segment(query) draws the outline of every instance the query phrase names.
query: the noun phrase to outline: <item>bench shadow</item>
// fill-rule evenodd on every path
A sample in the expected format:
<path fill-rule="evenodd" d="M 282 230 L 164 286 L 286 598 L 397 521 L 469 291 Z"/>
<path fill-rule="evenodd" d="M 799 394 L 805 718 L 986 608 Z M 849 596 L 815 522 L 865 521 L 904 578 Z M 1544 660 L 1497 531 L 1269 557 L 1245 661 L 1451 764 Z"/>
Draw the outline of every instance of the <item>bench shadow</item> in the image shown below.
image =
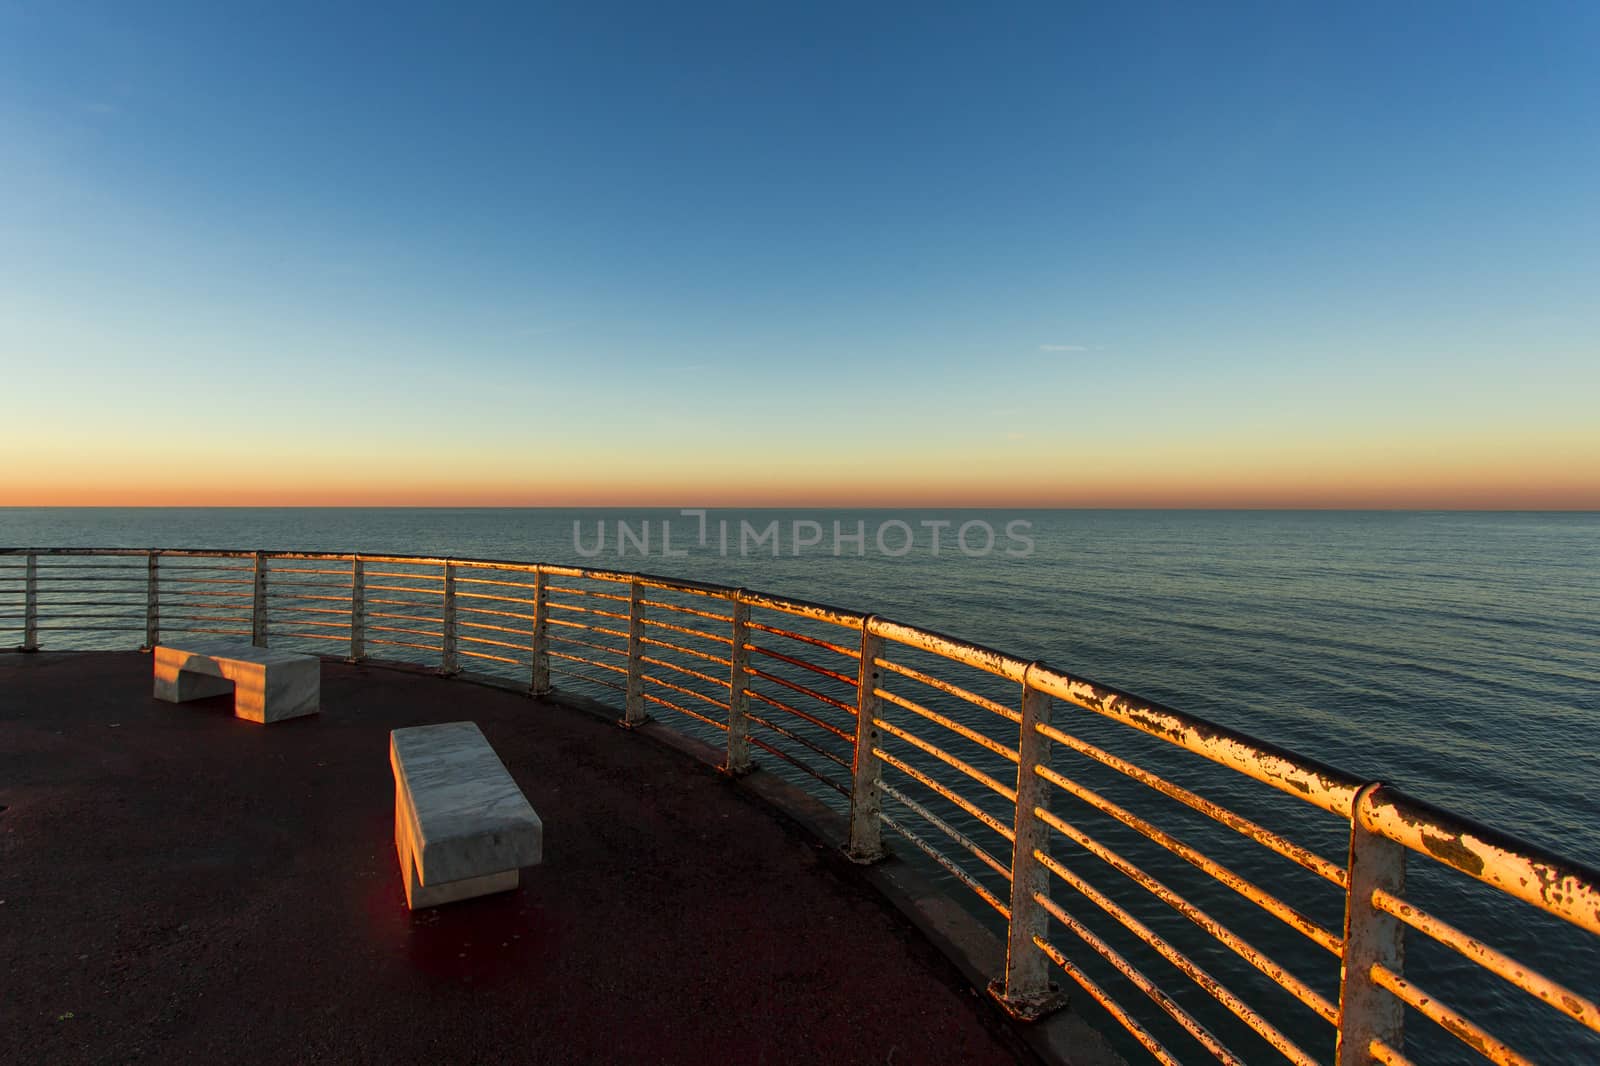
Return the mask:
<path fill-rule="evenodd" d="M 232 692 L 220 695 L 204 697 L 176 703 L 167 703 L 163 701 L 157 701 L 164 706 L 187 711 L 194 711 L 231 718 L 235 715 L 235 698 Z"/>
<path fill-rule="evenodd" d="M 559 956 L 560 929 L 544 908 L 530 897 L 524 885 L 515 890 L 483 896 L 410 912 L 406 955 L 412 967 L 433 980 L 483 985 L 506 980 L 528 981 L 547 969 L 551 960 Z M 524 872 L 524 876 L 538 872 L 536 867 Z"/>

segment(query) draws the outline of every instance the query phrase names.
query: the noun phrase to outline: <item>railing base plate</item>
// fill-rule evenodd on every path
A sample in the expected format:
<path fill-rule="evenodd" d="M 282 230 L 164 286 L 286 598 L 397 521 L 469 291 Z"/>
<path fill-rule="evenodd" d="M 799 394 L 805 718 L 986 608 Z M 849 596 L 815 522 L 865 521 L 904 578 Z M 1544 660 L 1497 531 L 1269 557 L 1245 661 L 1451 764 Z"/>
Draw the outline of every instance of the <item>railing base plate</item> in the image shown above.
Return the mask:
<path fill-rule="evenodd" d="M 858 865 L 874 865 L 889 857 L 887 849 L 880 849 L 873 851 L 856 851 L 847 847 L 842 851 L 846 858 Z"/>
<path fill-rule="evenodd" d="M 987 985 L 989 993 L 1013 1019 L 1027 1023 L 1038 1021 L 1066 1007 L 1068 1003 L 1068 997 L 1065 991 L 1054 985 L 1045 994 L 1019 999 L 1008 999 L 1005 994 L 1004 981 L 996 980 Z"/>

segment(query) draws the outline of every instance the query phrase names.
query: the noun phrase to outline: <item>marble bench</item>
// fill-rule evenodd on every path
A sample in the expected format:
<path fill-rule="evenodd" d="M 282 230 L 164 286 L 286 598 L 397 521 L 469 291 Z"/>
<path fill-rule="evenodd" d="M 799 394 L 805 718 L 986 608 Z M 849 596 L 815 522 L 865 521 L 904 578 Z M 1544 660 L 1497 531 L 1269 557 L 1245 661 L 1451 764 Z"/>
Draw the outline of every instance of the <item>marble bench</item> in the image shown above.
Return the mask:
<path fill-rule="evenodd" d="M 313 656 L 271 650 L 233 642 L 185 642 L 182 646 L 163 644 L 153 648 L 154 697 L 174 703 L 231 693 L 235 696 L 235 716 L 262 724 L 318 713 L 320 706 L 320 660 Z"/>
<path fill-rule="evenodd" d="M 395 784 L 395 841 L 409 908 L 428 907 L 517 888 L 520 867 L 538 864 L 542 857 L 542 823 L 475 723 L 458 722 L 391 730 L 390 758 Z"/>

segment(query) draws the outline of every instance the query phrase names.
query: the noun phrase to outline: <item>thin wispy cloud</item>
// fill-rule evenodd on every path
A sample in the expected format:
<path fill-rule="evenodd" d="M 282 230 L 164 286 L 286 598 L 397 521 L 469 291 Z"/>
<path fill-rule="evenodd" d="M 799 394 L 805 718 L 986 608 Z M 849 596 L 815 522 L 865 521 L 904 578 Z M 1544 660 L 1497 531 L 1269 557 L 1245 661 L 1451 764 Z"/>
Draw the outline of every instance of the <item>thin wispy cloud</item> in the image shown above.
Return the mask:
<path fill-rule="evenodd" d="M 1086 352 L 1091 350 L 1088 346 L 1071 344 L 1043 344 L 1039 346 L 1039 350 L 1047 352 Z"/>

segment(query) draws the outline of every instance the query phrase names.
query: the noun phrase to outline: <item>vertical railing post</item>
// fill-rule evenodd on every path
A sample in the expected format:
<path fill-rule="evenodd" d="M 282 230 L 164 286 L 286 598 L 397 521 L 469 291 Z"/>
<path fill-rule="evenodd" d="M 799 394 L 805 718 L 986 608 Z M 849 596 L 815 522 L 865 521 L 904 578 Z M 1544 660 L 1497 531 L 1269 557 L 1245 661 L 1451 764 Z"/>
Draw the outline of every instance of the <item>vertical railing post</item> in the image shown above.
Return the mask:
<path fill-rule="evenodd" d="M 357 556 L 352 562 L 352 571 L 349 660 L 352 664 L 359 662 L 364 658 L 365 603 L 364 561 Z"/>
<path fill-rule="evenodd" d="M 1041 665 L 1033 662 L 1024 673 L 1019 740 L 1009 924 L 1004 978 L 991 984 L 991 991 L 1013 1017 L 1033 1021 L 1065 1004 L 1065 996 L 1050 986 L 1048 959 L 1033 939 L 1047 935 L 1049 915 L 1039 900 L 1050 894 L 1049 872 L 1035 855 L 1049 850 L 1049 828 L 1037 815 L 1037 809 L 1047 808 L 1051 786 L 1034 768 L 1051 766 L 1053 741 L 1037 727 L 1051 724 L 1052 698 L 1032 685 L 1032 675 Z"/>
<path fill-rule="evenodd" d="M 264 553 L 257 551 L 254 555 L 252 609 L 252 645 L 263 648 L 267 646 L 268 621 L 266 592 L 267 588 L 267 566 Z"/>
<path fill-rule="evenodd" d="M 159 644 L 160 637 L 158 552 L 152 549 L 147 555 L 147 584 L 146 629 L 145 641 L 143 650 L 151 651 Z"/>
<path fill-rule="evenodd" d="M 1352 810 L 1344 948 L 1341 969 L 1339 1021 L 1336 1054 L 1338 1066 L 1372 1062 L 1371 1044 L 1378 1039 L 1395 1052 L 1403 1052 L 1404 1003 L 1373 982 L 1372 969 L 1378 963 L 1398 975 L 1404 972 L 1404 924 L 1373 905 L 1373 894 L 1379 888 L 1399 897 L 1404 891 L 1406 864 L 1405 847 L 1373 831 L 1367 818 L 1382 784 L 1374 782 L 1357 791 Z"/>
<path fill-rule="evenodd" d="M 739 589 L 732 595 L 730 674 L 728 695 L 727 744 L 724 772 L 731 775 L 745 774 L 751 770 L 748 711 L 749 707 L 748 680 L 749 655 L 747 630 L 749 617 L 749 605 L 744 599 L 744 589 Z"/>
<path fill-rule="evenodd" d="M 548 645 L 548 575 L 541 569 L 536 571 L 533 606 L 530 691 L 533 696 L 543 696 L 551 692 L 550 659 Z"/>
<path fill-rule="evenodd" d="M 446 561 L 444 565 L 443 586 L 441 673 L 445 675 L 452 675 L 458 673 L 455 567 L 454 563 Z"/>
<path fill-rule="evenodd" d="M 644 613 L 641 588 L 636 579 L 630 581 L 629 617 L 627 655 L 628 667 L 625 698 L 625 716 L 623 724 L 630 727 L 644 723 L 648 718 L 645 708 L 643 675 L 643 623 Z"/>
<path fill-rule="evenodd" d="M 24 625 L 22 650 L 30 652 L 38 650 L 38 596 L 37 555 L 29 552 L 25 557 L 24 586 Z"/>
<path fill-rule="evenodd" d="M 848 849 L 846 854 L 857 863 L 874 863 L 884 856 L 880 815 L 882 810 L 881 761 L 876 752 L 881 743 L 880 730 L 877 724 L 882 700 L 877 694 L 881 681 L 881 669 L 876 661 L 883 655 L 883 638 L 873 630 L 876 615 L 862 621 L 859 668 Z"/>

